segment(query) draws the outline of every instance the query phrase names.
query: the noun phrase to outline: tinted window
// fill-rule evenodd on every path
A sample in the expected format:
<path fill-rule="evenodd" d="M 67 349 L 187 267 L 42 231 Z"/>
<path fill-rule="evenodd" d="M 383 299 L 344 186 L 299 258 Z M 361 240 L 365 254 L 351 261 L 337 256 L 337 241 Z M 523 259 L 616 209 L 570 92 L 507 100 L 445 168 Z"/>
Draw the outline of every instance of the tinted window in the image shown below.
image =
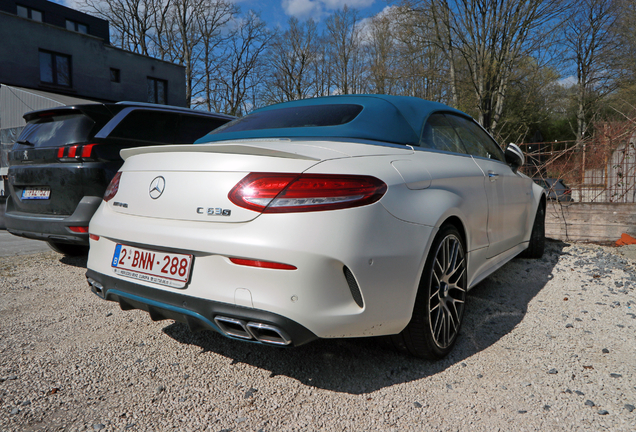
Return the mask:
<path fill-rule="evenodd" d="M 431 149 L 449 152 L 460 153 L 466 154 L 466 150 L 462 144 L 454 129 L 443 114 L 432 114 L 428 119 L 424 128 L 420 142 L 420 146 Z"/>
<path fill-rule="evenodd" d="M 446 114 L 447 118 L 454 124 L 456 130 L 467 150 L 469 154 L 479 157 L 504 161 L 504 154 L 500 148 L 484 130 L 473 121 L 462 117 Z"/>
<path fill-rule="evenodd" d="M 208 117 L 181 115 L 181 121 L 175 142 L 178 143 L 189 144 L 206 135 L 213 130 L 226 123 L 227 123 L 227 120 Z"/>
<path fill-rule="evenodd" d="M 285 128 L 313 127 L 336 126 L 345 124 L 350 122 L 362 111 L 363 107 L 359 105 L 351 104 L 334 104 L 328 105 L 305 106 L 276 109 L 261 112 L 257 112 L 236 120 L 221 128 L 214 132 L 219 133 L 266 129 Z"/>
<path fill-rule="evenodd" d="M 90 132 L 95 122 L 88 117 L 81 114 L 67 114 L 44 117 L 36 120 L 30 121 L 23 130 L 17 141 L 27 141 L 36 148 L 43 147 L 53 147 L 76 143 L 85 142 L 89 137 Z"/>
<path fill-rule="evenodd" d="M 175 113 L 169 113 L 157 111 L 145 110 L 134 110 L 121 121 L 108 136 L 110 138 L 116 138 L 155 142 L 158 143 L 174 143 L 175 133 L 179 115 Z"/>

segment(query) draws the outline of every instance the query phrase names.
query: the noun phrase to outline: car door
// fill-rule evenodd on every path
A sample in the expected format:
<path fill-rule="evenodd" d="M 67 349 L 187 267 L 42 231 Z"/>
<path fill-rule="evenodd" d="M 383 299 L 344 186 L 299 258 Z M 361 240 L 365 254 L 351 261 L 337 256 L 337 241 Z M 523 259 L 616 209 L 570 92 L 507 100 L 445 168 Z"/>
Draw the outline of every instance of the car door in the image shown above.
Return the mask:
<path fill-rule="evenodd" d="M 454 126 L 468 152 L 484 173 L 484 184 L 488 201 L 489 214 L 488 219 L 488 238 L 490 243 L 487 257 L 490 258 L 506 251 L 522 242 L 525 234 L 530 209 L 531 180 L 512 170 L 505 161 L 504 153 L 493 139 L 477 124 L 473 120 L 452 114 L 445 115 Z"/>
<path fill-rule="evenodd" d="M 470 252 L 488 247 L 488 237 L 487 230 L 488 210 L 487 199 L 484 187 L 484 174 L 471 157 L 456 132 L 443 113 L 433 113 L 427 120 L 422 132 L 419 147 L 415 147 L 413 158 L 418 166 L 426 167 L 427 172 L 430 176 L 430 188 L 442 191 L 449 196 L 457 197 L 456 204 L 468 229 L 467 247 Z M 430 202 L 432 206 L 441 204 L 437 202 Z M 415 186 L 421 183 L 412 182 Z"/>

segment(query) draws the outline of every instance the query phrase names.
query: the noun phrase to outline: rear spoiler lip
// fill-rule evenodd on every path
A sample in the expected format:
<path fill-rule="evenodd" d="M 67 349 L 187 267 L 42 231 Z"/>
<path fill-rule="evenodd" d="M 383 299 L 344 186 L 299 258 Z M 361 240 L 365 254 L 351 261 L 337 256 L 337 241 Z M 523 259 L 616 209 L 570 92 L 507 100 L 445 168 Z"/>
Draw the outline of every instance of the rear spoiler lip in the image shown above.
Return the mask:
<path fill-rule="evenodd" d="M 284 158 L 314 161 L 321 161 L 323 159 L 276 149 L 241 143 L 228 143 L 224 144 L 192 144 L 152 146 L 123 149 L 120 152 L 121 157 L 125 160 L 130 157 L 141 154 L 156 153 L 215 153 L 236 154 L 271 157 Z M 343 158 L 349 156 L 343 154 Z M 267 140 L 271 142 L 276 140 Z"/>

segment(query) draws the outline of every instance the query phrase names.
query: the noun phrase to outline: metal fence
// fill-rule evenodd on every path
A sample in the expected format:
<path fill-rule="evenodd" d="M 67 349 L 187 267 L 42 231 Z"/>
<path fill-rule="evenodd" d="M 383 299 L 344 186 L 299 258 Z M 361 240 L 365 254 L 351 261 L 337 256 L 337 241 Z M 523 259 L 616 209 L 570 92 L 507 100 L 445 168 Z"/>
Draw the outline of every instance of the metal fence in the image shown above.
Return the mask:
<path fill-rule="evenodd" d="M 605 123 L 598 125 L 593 138 L 586 139 L 578 143 L 573 141 L 533 143 L 520 144 L 526 155 L 526 163 L 522 170 L 526 175 L 536 179 L 560 179 L 571 188 L 571 199 L 575 202 L 624 203 L 636 203 L 636 121 Z"/>

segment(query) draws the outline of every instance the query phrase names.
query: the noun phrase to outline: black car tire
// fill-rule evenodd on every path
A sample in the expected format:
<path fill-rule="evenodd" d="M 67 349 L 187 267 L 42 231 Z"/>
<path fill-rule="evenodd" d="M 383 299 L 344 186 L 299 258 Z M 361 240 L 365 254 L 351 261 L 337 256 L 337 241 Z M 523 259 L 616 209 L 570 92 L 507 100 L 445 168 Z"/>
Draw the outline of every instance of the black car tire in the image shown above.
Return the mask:
<path fill-rule="evenodd" d="M 532 231 L 529 243 L 528 248 L 518 255 L 521 258 L 539 259 L 543 256 L 545 245 L 545 205 L 543 202 L 539 204 L 533 225 Z"/>
<path fill-rule="evenodd" d="M 55 242 L 51 241 L 47 241 L 50 248 L 56 252 L 68 256 L 80 256 L 87 255 L 89 250 L 88 246 L 65 243 Z"/>
<path fill-rule="evenodd" d="M 445 357 L 452 349 L 457 339 L 463 318 L 466 300 L 467 282 L 465 249 L 460 232 L 453 225 L 444 225 L 435 237 L 422 274 L 411 320 L 405 329 L 400 334 L 389 337 L 395 347 L 414 356 L 434 360 Z"/>

